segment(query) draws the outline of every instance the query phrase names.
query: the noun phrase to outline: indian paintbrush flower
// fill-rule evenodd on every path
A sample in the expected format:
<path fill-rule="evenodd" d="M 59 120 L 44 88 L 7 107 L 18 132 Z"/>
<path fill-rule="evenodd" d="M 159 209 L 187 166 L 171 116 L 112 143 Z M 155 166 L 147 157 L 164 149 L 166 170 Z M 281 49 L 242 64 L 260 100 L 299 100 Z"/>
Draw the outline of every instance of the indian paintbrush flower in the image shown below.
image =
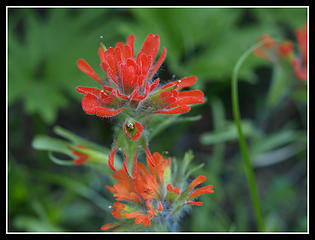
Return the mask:
<path fill-rule="evenodd" d="M 148 159 L 152 156 L 147 156 L 147 164 L 148 168 L 140 162 L 137 162 L 137 178 L 130 177 L 125 166 L 121 169 L 116 171 L 112 176 L 119 181 L 112 186 L 106 186 L 116 199 L 113 205 L 112 216 L 120 221 L 103 225 L 100 230 L 106 230 L 118 227 L 128 226 L 128 229 L 134 229 L 142 225 L 146 227 L 150 227 L 152 222 L 159 224 L 168 224 L 167 228 L 171 228 L 176 223 L 176 219 L 180 213 L 189 205 L 194 205 L 201 206 L 203 203 L 199 201 L 194 201 L 194 199 L 203 194 L 213 192 L 213 186 L 210 185 L 199 188 L 195 188 L 206 180 L 206 176 L 199 176 L 192 181 L 186 188 L 181 189 L 180 187 L 172 185 L 171 158 L 166 159 L 157 152 L 152 155 L 153 161 Z"/>
<path fill-rule="evenodd" d="M 277 43 L 269 34 L 265 34 L 257 41 L 264 41 L 262 45 L 254 50 L 253 54 L 254 53 L 257 57 L 268 60 L 275 63 L 283 59 L 287 60 L 291 65 L 297 78 L 301 80 L 307 80 L 307 23 L 304 30 L 298 28 L 296 31 L 296 35 L 298 50 L 299 54 L 297 56 L 294 52 L 294 47 L 292 42 L 287 40 Z"/>
<path fill-rule="evenodd" d="M 110 47 L 107 50 L 102 43 L 97 52 L 100 58 L 100 65 L 105 74 L 105 78 L 101 78 L 89 65 L 85 60 L 81 59 L 77 61 L 78 68 L 96 81 L 101 85 L 101 89 L 81 86 L 77 87 L 78 92 L 84 94 L 82 101 L 82 108 L 88 114 L 93 114 L 102 117 L 110 117 L 118 115 L 123 122 L 123 127 L 117 129 L 109 160 L 109 164 L 112 170 L 114 170 L 113 160 L 117 151 L 122 150 L 125 158 L 132 159 L 132 163 L 128 163 L 130 171 L 134 172 L 139 146 L 143 148 L 147 154 L 151 155 L 149 151 L 146 137 L 142 134 L 154 115 L 155 114 L 180 114 L 190 111 L 190 105 L 200 104 L 205 101 L 203 92 L 199 90 L 182 90 L 193 85 L 198 79 L 194 76 L 187 77 L 162 85 L 159 78 L 154 78 L 166 56 L 166 49 L 164 48 L 158 60 L 154 63 L 160 44 L 160 40 L 158 35 L 149 34 L 145 40 L 141 49 L 137 55 L 135 55 L 134 48 L 135 35 L 130 35 L 127 39 L 125 44 L 121 42 L 117 42 L 115 48 Z M 128 139 L 124 140 L 120 133 L 123 132 Z M 122 143 L 128 140 L 137 143 Z M 126 151 L 132 147 L 130 146 L 134 146 L 132 150 Z"/>
<path fill-rule="evenodd" d="M 103 117 L 110 117 L 118 114 L 123 111 L 127 115 L 135 119 L 142 114 L 162 113 L 167 114 L 175 114 L 188 112 L 191 108 L 187 105 L 199 104 L 204 102 L 203 94 L 200 90 L 188 91 L 185 95 L 179 93 L 182 88 L 192 86 L 198 79 L 194 76 L 185 78 L 172 82 L 163 86 L 159 86 L 159 78 L 153 79 L 157 71 L 166 57 L 166 49 L 164 48 L 160 57 L 154 65 L 154 63 L 159 47 L 159 35 L 149 34 L 136 58 L 134 52 L 134 34 L 128 37 L 125 45 L 121 42 L 116 43 L 115 50 L 111 47 L 105 50 L 102 45 L 98 51 L 101 62 L 101 67 L 105 73 L 106 79 L 100 78 L 84 59 L 79 59 L 77 63 L 78 68 L 91 77 L 102 85 L 102 89 L 86 87 L 77 87 L 77 91 L 83 94 L 82 105 L 84 111 L 88 114 L 93 114 Z"/>
<path fill-rule="evenodd" d="M 296 30 L 296 34 L 299 52 L 299 57 L 295 57 L 292 61 L 292 63 L 296 76 L 301 80 L 306 80 L 307 78 L 307 25 L 306 23 L 304 30 L 303 32 L 303 30 L 299 28 Z"/>

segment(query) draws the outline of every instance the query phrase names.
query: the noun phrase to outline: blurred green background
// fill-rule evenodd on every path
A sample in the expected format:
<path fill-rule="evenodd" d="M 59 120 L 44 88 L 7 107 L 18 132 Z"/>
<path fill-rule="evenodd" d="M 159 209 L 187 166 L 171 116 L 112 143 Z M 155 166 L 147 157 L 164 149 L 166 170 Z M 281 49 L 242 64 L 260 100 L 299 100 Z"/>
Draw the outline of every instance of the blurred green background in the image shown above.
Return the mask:
<path fill-rule="evenodd" d="M 81 166 L 61 166 L 51 161 L 46 151 L 37 151 L 32 146 L 33 138 L 40 134 L 56 137 L 55 126 L 60 126 L 86 139 L 111 148 L 114 119 L 103 119 L 85 114 L 81 107 L 81 95 L 75 90 L 76 86 L 97 86 L 95 82 L 77 68 L 76 61 L 82 57 L 102 76 L 97 51 L 101 41 L 108 47 L 119 41 L 124 41 L 131 34 L 136 35 L 135 50 L 139 50 L 148 33 L 159 34 L 162 47 L 167 47 L 167 57 L 159 72 L 159 76 L 164 82 L 195 74 L 199 78 L 194 87 L 205 92 L 207 102 L 194 108 L 186 115 L 190 117 L 201 115 L 199 120 L 170 125 L 153 138 L 150 145 L 151 151 L 167 151 L 179 161 L 186 151 L 193 149 L 196 163 L 204 163 L 204 167 L 195 174 L 208 176 L 207 184 L 214 185 L 215 193 L 200 197 L 205 206 L 194 208 L 182 218 L 180 231 L 238 232 L 255 231 L 256 227 L 237 139 L 237 133 L 233 121 L 230 92 L 232 70 L 240 56 L 265 33 L 269 33 L 274 39 L 280 41 L 286 39 L 296 42 L 295 28 L 304 28 L 307 18 L 307 9 L 303 8 L 156 8 L 67 8 L 8 8 L 8 130 L 9 135 L 8 162 L 8 197 L 9 231 L 99 231 L 100 226 L 113 220 L 108 207 L 113 200 L 105 188 L 106 176 L 99 171 Z M 244 130 L 248 141 L 257 180 L 267 231 L 307 231 L 307 115 L 306 84 L 295 77 L 290 67 L 260 59 L 252 55 L 246 61 L 240 71 L 239 98 Z"/>

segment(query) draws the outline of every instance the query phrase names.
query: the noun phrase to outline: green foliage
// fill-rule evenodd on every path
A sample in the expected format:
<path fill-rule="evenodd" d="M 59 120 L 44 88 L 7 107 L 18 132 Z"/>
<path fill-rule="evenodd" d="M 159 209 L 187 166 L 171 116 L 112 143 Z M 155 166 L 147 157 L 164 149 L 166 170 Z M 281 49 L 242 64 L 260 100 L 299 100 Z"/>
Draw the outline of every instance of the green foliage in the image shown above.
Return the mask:
<path fill-rule="evenodd" d="M 108 149 L 100 146 L 94 143 L 77 136 L 69 131 L 58 126 L 54 128 L 54 132 L 72 142 L 69 142 L 43 135 L 39 135 L 34 138 L 32 145 L 34 149 L 40 150 L 44 150 L 48 151 L 49 157 L 51 160 L 57 164 L 64 165 L 74 165 L 73 161 L 65 160 L 59 159 L 61 158 L 54 157 L 53 152 L 60 153 L 67 155 L 73 160 L 77 158 L 73 153 L 73 151 L 78 151 L 89 156 L 89 164 L 99 164 L 102 166 L 106 166 L 106 160 L 108 159 L 109 151 Z M 87 149 L 78 148 L 78 144 L 87 148 Z M 108 170 L 106 173 L 109 174 Z"/>
<path fill-rule="evenodd" d="M 233 123 L 230 94 L 230 82 L 233 69 L 241 54 L 257 41 L 263 34 L 268 33 L 278 42 L 287 39 L 296 42 L 295 29 L 304 27 L 307 15 L 305 8 L 127 8 L 120 9 L 85 8 L 49 8 L 45 9 L 17 8 L 8 10 L 8 103 L 9 107 L 8 196 L 9 231 L 67 231 L 98 231 L 102 224 L 115 221 L 110 213 L 112 198 L 104 186 L 112 183 L 111 173 L 107 166 L 107 158 L 112 144 L 112 126 L 116 121 L 85 115 L 80 106 L 81 96 L 75 89 L 78 85 L 93 87 L 96 83 L 77 68 L 76 61 L 83 57 L 100 76 L 104 76 L 100 69 L 97 51 L 102 41 L 107 48 L 131 35 L 135 35 L 135 52 L 139 51 L 148 33 L 160 34 L 160 51 L 167 47 L 167 57 L 157 75 L 163 83 L 175 78 L 194 75 L 199 78 L 193 88 L 203 90 L 208 101 L 189 112 L 181 117 L 160 115 L 153 119 L 147 131 L 151 151 L 164 150 L 172 157 L 174 176 L 178 178 L 188 178 L 200 175 L 208 177 L 206 183 L 214 186 L 214 193 L 209 196 L 200 196 L 203 206 L 192 208 L 191 212 L 181 218 L 181 231 L 211 231 L 215 232 L 254 231 L 253 215 L 237 141 L 236 127 Z M 266 225 L 266 231 L 307 231 L 306 171 L 307 143 L 307 83 L 297 80 L 289 62 L 275 63 L 250 55 L 240 70 L 240 107 L 242 115 L 242 125 L 254 167 Z M 73 150 L 89 153 L 76 147 L 83 144 L 100 164 L 73 165 Z M 101 146 L 85 139 L 95 139 Z M 147 231 L 146 227 L 133 230 Z M 115 161 L 121 166 L 118 155 Z"/>
<path fill-rule="evenodd" d="M 18 100 L 22 101 L 26 112 L 29 114 L 39 114 L 46 123 L 51 124 L 56 120 L 57 114 L 59 109 L 65 109 L 69 103 L 69 98 L 79 100 L 79 95 L 74 90 L 76 86 L 91 81 L 78 70 L 76 66 L 76 61 L 81 57 L 89 60 L 91 66 L 97 66 L 97 49 L 101 41 L 100 36 L 103 36 L 103 41 L 109 41 L 116 38 L 115 32 L 111 31 L 120 20 L 113 16 L 109 17 L 110 13 L 109 9 L 92 9 L 88 10 L 53 8 L 52 9 L 43 11 L 44 16 L 42 16 L 34 9 L 17 9 L 12 11 L 9 15 L 9 35 L 8 48 L 9 56 L 8 71 L 9 75 L 8 98 L 10 104 Z M 18 29 L 23 27 L 23 33 Z M 94 69 L 99 73 L 99 69 Z M 110 21 L 106 21 L 107 17 Z"/>

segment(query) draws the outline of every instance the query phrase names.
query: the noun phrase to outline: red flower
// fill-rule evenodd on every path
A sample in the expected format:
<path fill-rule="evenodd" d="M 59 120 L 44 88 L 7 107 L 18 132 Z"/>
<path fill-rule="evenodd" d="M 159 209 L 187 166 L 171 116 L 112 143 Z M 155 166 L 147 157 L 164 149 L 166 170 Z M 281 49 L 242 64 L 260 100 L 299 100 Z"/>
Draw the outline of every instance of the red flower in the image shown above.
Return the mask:
<path fill-rule="evenodd" d="M 281 43 L 280 43 L 278 47 L 278 52 L 280 56 L 284 57 L 291 56 L 293 53 L 293 44 L 289 41 L 285 41 Z"/>
<path fill-rule="evenodd" d="M 191 201 L 195 198 L 206 193 L 213 193 L 212 187 L 214 186 L 210 185 L 196 189 L 195 188 L 206 180 L 206 177 L 202 176 L 197 177 L 187 188 L 182 191 L 179 187 L 173 187 L 166 175 L 170 174 L 171 158 L 165 159 L 158 153 L 147 155 L 147 162 L 148 168 L 146 168 L 144 164 L 137 162 L 137 178 L 131 178 L 125 168 L 116 171 L 112 176 L 118 180 L 118 182 L 112 186 L 106 186 L 109 191 L 113 193 L 113 197 L 115 197 L 117 202 L 114 202 L 114 207 L 112 214 L 115 218 L 123 220 L 130 219 L 135 219 L 135 224 L 141 224 L 147 227 L 151 225 L 151 221 L 155 218 L 169 218 L 176 211 L 188 205 L 194 205 L 201 206 L 202 202 Z M 106 224 L 100 228 L 103 230 L 107 230 L 119 226 L 119 222 L 112 224 Z M 124 203 L 118 202 L 123 201 Z"/>
<path fill-rule="evenodd" d="M 76 156 L 79 157 L 73 160 L 74 164 L 79 165 L 84 163 L 88 161 L 89 157 L 89 156 L 78 151 L 75 150 L 71 152 Z M 77 145 L 76 147 L 84 149 L 88 149 L 85 146 L 81 145 Z M 71 146 L 68 146 L 68 148 L 70 148 L 72 150 Z"/>
<path fill-rule="evenodd" d="M 273 60 L 273 50 L 274 50 L 276 45 L 275 42 L 272 37 L 268 34 L 264 34 L 258 41 L 264 41 L 262 45 L 254 50 L 253 52 L 256 56 L 260 58 L 265 59 Z"/>
<path fill-rule="evenodd" d="M 103 81 L 83 59 L 79 59 L 77 63 L 79 69 L 103 85 L 102 90 L 86 87 L 77 87 L 77 90 L 84 95 L 82 102 L 83 110 L 88 114 L 93 114 L 104 117 L 110 117 L 115 115 L 126 109 L 128 110 L 128 114 L 133 118 L 139 117 L 139 112 L 154 113 L 175 114 L 188 112 L 190 109 L 189 105 L 199 104 L 204 102 L 203 93 L 197 90 L 193 91 L 189 91 L 185 94 L 180 92 L 183 87 L 189 87 L 195 83 L 197 77 L 189 77 L 178 80 L 159 88 L 159 80 L 158 78 L 153 81 L 154 76 L 164 60 L 166 56 L 166 49 L 164 48 L 159 59 L 154 63 L 159 47 L 160 41 L 158 35 L 149 34 L 137 56 L 134 53 L 134 34 L 128 37 L 125 45 L 121 42 L 116 43 L 115 49 L 111 47 L 105 51 L 102 45 L 98 51 L 101 62 L 101 67 L 104 71 L 107 79 Z"/>
<path fill-rule="evenodd" d="M 124 131 L 127 137 L 132 140 L 135 141 L 137 141 L 140 137 L 142 133 L 143 129 L 142 125 L 138 122 L 133 120 L 127 120 L 124 125 Z"/>
<path fill-rule="evenodd" d="M 299 58 L 295 58 L 292 60 L 292 64 L 297 77 L 301 80 L 307 80 L 307 25 L 306 23 L 304 31 L 301 29 L 300 28 L 296 30 L 296 35 L 299 49 L 300 55 L 300 57 Z"/>
<path fill-rule="evenodd" d="M 290 62 L 293 67 L 296 76 L 301 80 L 307 80 L 307 23 L 304 30 L 297 28 L 296 33 L 297 42 L 299 53 L 299 57 L 295 57 L 293 50 L 293 44 L 289 41 L 285 41 L 279 44 L 275 43 L 271 36 L 265 33 L 262 38 L 258 41 L 265 41 L 261 47 L 255 49 L 253 52 L 256 56 L 263 59 L 267 59 L 274 62 L 278 60 L 279 56 L 285 58 L 290 61 Z"/>

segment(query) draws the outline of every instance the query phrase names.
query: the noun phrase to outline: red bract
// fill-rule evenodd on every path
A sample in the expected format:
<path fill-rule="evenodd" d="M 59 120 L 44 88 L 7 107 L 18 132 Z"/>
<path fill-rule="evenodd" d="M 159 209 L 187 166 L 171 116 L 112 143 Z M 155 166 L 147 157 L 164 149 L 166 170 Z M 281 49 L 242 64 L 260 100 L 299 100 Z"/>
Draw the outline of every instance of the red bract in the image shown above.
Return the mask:
<path fill-rule="evenodd" d="M 253 52 L 257 57 L 264 59 L 273 60 L 273 52 L 275 48 L 276 45 L 272 37 L 268 34 L 264 34 L 258 41 L 263 41 L 263 43 L 260 47 L 256 48 Z"/>
<path fill-rule="evenodd" d="M 289 41 L 285 41 L 281 43 L 280 43 L 278 47 L 278 52 L 280 56 L 285 57 L 289 56 L 293 54 L 293 44 Z"/>
<path fill-rule="evenodd" d="M 127 120 L 124 125 L 124 131 L 127 137 L 132 140 L 135 141 L 137 141 L 140 137 L 143 130 L 143 129 L 142 125 L 138 122 L 133 120 Z"/>
<path fill-rule="evenodd" d="M 296 32 L 297 41 L 299 49 L 300 54 L 299 58 L 295 58 L 292 60 L 292 64 L 297 77 L 301 80 L 306 80 L 307 78 L 307 25 L 306 23 L 304 31 L 301 29 L 297 29 Z"/>
<path fill-rule="evenodd" d="M 206 180 L 206 176 L 199 176 L 190 183 L 187 188 L 181 190 L 178 186 L 174 187 L 170 182 L 171 180 L 169 177 L 171 173 L 171 158 L 166 159 L 157 152 L 147 157 L 147 168 L 144 164 L 137 162 L 137 178 L 131 178 L 125 168 L 116 171 L 112 176 L 118 180 L 118 182 L 112 186 L 106 186 L 116 199 L 113 205 L 112 215 L 117 219 L 124 220 L 129 219 L 135 219 L 134 224 L 141 224 L 148 228 L 151 224 L 151 221 L 158 218 L 157 222 L 163 222 L 167 219 L 170 220 L 174 213 L 188 205 L 193 205 L 202 206 L 202 202 L 191 201 L 200 196 L 200 195 L 213 192 L 213 186 L 210 185 L 195 189 L 197 186 L 201 184 Z M 120 222 L 110 224 L 106 224 L 101 227 L 102 230 L 106 230 L 120 226 Z"/>
<path fill-rule="evenodd" d="M 279 56 L 288 60 L 292 66 L 296 76 L 298 78 L 301 80 L 307 80 L 307 23 L 304 30 L 298 28 L 296 31 L 296 35 L 299 54 L 297 56 L 294 54 L 292 42 L 286 40 L 278 44 L 274 41 L 270 35 L 264 34 L 258 41 L 264 41 L 262 45 L 254 50 L 253 52 L 256 56 L 260 58 L 270 60 L 268 61 L 276 62 L 280 60 Z"/>
<path fill-rule="evenodd" d="M 70 146 L 67 147 L 72 150 L 74 151 L 72 151 L 73 155 L 75 155 L 77 158 L 73 160 L 73 163 L 77 165 L 83 164 L 84 163 L 88 161 L 89 160 L 89 156 L 85 154 L 75 150 L 73 150 L 74 149 Z M 75 147 L 83 149 L 88 149 L 84 146 L 82 145 L 78 145 Z"/>
<path fill-rule="evenodd" d="M 104 86 L 100 90 L 95 88 L 83 87 L 77 87 L 77 90 L 84 95 L 82 102 L 83 110 L 88 114 L 93 114 L 103 117 L 111 117 L 125 110 L 130 117 L 136 118 L 141 113 L 154 113 L 175 114 L 188 112 L 190 109 L 189 105 L 199 104 L 204 102 L 203 93 L 197 90 L 188 92 L 187 94 L 181 94 L 180 90 L 185 87 L 189 87 L 194 84 L 197 78 L 193 77 L 184 78 L 165 85 L 164 87 L 159 87 L 159 80 L 158 78 L 153 81 L 154 76 L 164 60 L 166 56 L 166 49 L 164 48 L 161 55 L 154 65 L 154 62 L 158 52 L 160 41 L 158 35 L 149 34 L 144 43 L 139 53 L 135 57 L 134 50 L 134 35 L 131 35 L 127 38 L 126 45 L 121 42 L 116 43 L 116 47 L 105 50 L 102 44 L 98 52 L 101 61 L 100 65 L 106 76 L 106 80 L 102 80 L 88 64 L 85 60 L 79 59 L 77 63 L 79 69 Z"/>

